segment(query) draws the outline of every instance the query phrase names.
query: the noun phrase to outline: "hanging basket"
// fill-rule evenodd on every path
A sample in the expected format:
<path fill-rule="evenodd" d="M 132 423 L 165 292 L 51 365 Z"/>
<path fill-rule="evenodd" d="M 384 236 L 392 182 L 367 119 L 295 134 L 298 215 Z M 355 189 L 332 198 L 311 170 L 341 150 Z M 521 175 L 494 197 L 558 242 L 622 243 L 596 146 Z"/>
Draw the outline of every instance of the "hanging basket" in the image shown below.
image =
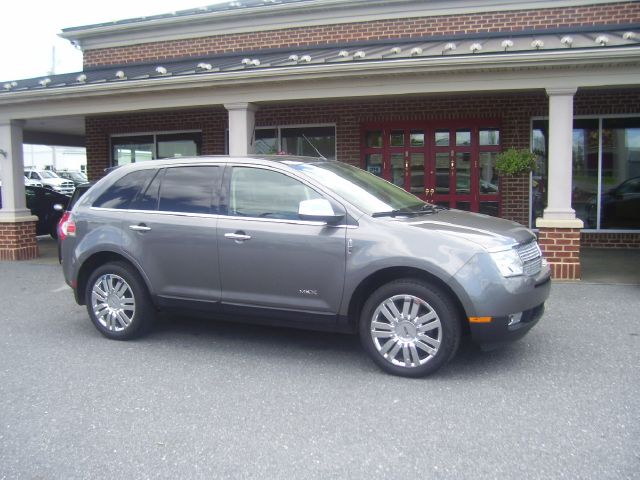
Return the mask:
<path fill-rule="evenodd" d="M 528 150 L 524 149 L 509 148 L 497 155 L 495 167 L 500 175 L 516 175 L 531 172 L 535 166 L 536 155 Z"/>

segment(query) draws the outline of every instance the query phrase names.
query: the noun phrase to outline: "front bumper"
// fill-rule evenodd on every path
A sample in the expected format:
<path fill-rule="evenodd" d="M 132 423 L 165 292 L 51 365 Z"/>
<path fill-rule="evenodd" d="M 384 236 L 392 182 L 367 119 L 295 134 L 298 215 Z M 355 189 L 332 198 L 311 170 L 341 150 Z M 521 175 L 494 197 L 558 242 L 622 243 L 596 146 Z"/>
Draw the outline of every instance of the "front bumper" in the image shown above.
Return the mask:
<path fill-rule="evenodd" d="M 490 350 L 521 338 L 539 321 L 543 314 L 545 309 L 544 303 L 523 312 L 519 322 L 509 325 L 511 318 L 510 316 L 493 317 L 491 322 L 485 323 L 470 323 L 470 328 L 472 340 L 479 345 L 484 350 Z"/>

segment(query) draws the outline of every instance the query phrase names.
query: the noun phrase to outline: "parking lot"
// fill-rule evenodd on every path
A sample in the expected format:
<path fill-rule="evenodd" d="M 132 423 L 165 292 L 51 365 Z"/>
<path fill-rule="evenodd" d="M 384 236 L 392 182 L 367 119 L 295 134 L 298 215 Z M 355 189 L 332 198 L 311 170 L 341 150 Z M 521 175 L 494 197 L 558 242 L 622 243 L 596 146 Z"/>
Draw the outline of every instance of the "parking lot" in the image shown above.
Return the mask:
<path fill-rule="evenodd" d="M 76 305 L 55 261 L 0 263 L 0 302 L 2 306 L 0 344 L 0 479 L 185 478 L 452 478 L 587 478 L 610 479 L 640 478 L 640 286 L 587 283 L 555 283 L 545 316 L 523 341 L 486 354 L 465 343 L 452 363 L 433 377 L 414 381 L 382 374 L 365 355 L 355 337 L 340 335 L 221 323 L 178 317 L 163 317 L 150 335 L 135 342 L 116 342 L 103 339 L 88 320 L 85 309 Z"/>

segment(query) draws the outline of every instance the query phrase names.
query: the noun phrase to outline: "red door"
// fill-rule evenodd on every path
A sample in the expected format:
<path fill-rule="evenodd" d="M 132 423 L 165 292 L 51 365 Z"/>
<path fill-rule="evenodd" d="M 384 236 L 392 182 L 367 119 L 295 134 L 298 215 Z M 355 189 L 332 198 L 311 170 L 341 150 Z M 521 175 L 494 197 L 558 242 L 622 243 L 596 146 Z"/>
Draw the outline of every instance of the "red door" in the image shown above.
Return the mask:
<path fill-rule="evenodd" d="M 500 150 L 500 133 L 496 122 L 480 123 L 465 122 L 452 124 L 372 124 L 363 126 L 362 139 L 362 167 L 370 172 L 382 177 L 429 202 L 449 207 L 495 215 L 499 214 L 499 195 L 497 175 L 494 168 L 495 157 Z"/>

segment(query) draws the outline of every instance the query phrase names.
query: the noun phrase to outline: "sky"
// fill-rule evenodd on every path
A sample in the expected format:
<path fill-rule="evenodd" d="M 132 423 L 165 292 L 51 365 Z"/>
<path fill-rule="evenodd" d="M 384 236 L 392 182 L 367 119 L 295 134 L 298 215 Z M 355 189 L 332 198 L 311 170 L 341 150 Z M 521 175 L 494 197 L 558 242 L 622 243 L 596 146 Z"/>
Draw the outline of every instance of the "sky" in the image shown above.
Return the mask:
<path fill-rule="evenodd" d="M 107 0 L 68 0 L 54 1 L 32 0 L 5 0 L 0 8 L 0 16 L 2 23 L 0 30 L 0 82 L 45 76 L 51 73 L 53 62 L 52 52 L 55 46 L 55 74 L 82 71 L 82 53 L 65 40 L 57 36 L 63 28 L 94 24 L 123 19 L 171 12 L 220 3 L 223 0 Z"/>

